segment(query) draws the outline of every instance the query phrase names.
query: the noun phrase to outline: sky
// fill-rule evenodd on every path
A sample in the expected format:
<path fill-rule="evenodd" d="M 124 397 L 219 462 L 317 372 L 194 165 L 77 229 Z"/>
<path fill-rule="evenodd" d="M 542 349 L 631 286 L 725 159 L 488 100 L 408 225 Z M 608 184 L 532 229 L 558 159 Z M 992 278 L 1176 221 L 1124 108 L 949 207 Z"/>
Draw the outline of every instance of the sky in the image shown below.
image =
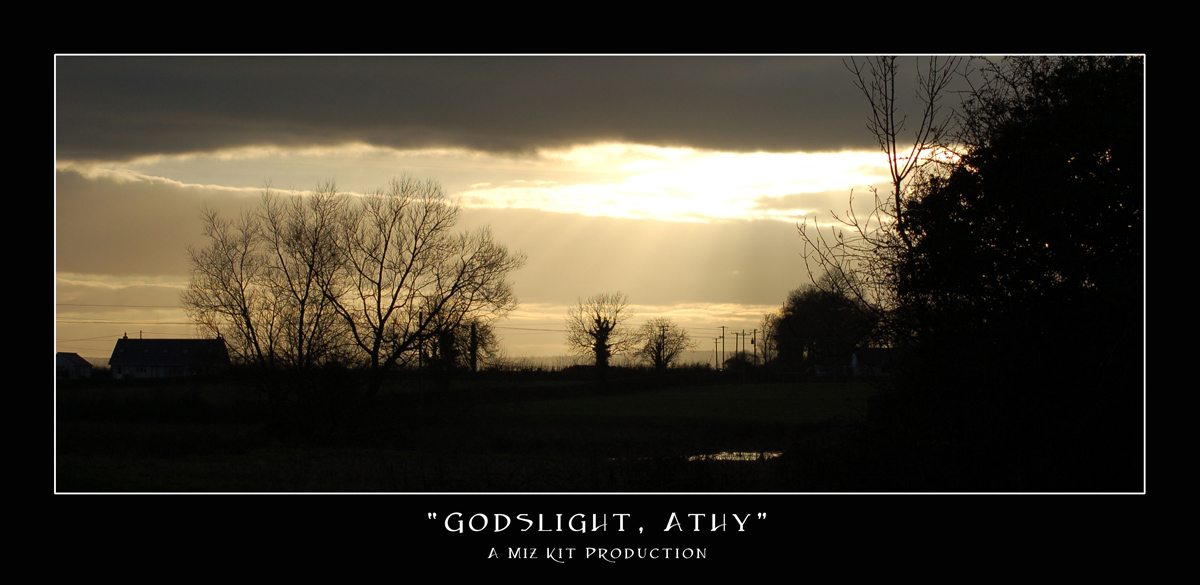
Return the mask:
<path fill-rule="evenodd" d="M 636 325 L 653 316 L 668 316 L 687 329 L 702 351 L 712 352 L 724 326 L 726 351 L 733 352 L 733 331 L 754 331 L 765 313 L 779 309 L 789 291 L 809 283 L 797 223 L 828 226 L 852 204 L 863 213 L 872 186 L 887 190 L 887 162 L 866 126 L 869 107 L 839 55 L 651 55 L 151 56 L 55 55 L 55 350 L 106 359 L 119 337 L 173 338 L 198 336 L 178 303 L 189 277 L 187 246 L 203 246 L 201 211 L 207 207 L 231 215 L 256 204 L 264 188 L 304 191 L 332 179 L 343 192 L 359 193 L 380 188 L 399 175 L 435 180 L 463 207 L 460 229 L 489 225 L 496 240 L 527 255 L 526 266 L 510 275 L 521 306 L 496 326 L 506 355 L 513 358 L 566 355 L 564 321 L 569 305 L 596 293 L 619 291 L 628 296 Z M 901 111 L 917 113 L 914 87 L 899 87 Z M 902 62 L 902 82 L 916 77 L 916 56 Z"/>

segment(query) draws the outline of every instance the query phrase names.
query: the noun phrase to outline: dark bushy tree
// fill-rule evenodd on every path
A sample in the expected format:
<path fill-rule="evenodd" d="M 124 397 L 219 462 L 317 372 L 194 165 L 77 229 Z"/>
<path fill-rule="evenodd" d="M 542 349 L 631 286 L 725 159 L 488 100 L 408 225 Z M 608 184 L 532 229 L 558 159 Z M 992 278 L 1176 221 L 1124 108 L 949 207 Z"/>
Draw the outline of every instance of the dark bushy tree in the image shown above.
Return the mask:
<path fill-rule="evenodd" d="M 1048 489 L 1139 489 L 1140 483 L 1142 403 L 1144 111 L 1143 62 L 1139 58 L 1015 58 L 985 65 L 985 81 L 966 104 L 962 136 L 967 148 L 952 171 L 929 179 L 905 207 L 905 239 L 913 244 L 900 254 L 896 278 L 900 311 L 917 349 L 903 397 L 923 419 L 909 424 L 941 430 L 938 440 L 964 446 L 960 454 L 985 470 L 971 476 L 984 487 Z"/>
<path fill-rule="evenodd" d="M 791 292 L 774 324 L 772 331 L 779 361 L 783 367 L 799 371 L 819 367 L 826 370 L 831 370 L 848 364 L 850 355 L 856 347 L 867 342 L 875 325 L 873 314 L 862 302 L 848 294 L 827 276 L 815 284 L 802 287 Z"/>

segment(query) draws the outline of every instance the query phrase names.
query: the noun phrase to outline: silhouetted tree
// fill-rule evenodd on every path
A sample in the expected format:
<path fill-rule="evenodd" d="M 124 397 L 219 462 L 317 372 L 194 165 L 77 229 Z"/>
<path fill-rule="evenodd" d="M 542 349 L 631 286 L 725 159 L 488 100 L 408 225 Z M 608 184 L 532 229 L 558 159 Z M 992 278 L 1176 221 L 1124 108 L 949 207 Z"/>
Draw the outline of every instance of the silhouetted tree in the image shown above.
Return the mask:
<path fill-rule="evenodd" d="M 223 336 L 235 361 L 268 369 L 283 368 L 306 370 L 345 357 L 345 323 L 338 317 L 323 290 L 323 279 L 336 270 L 340 258 L 335 246 L 337 225 L 343 206 L 331 184 L 325 184 L 308 197 L 284 196 L 266 188 L 257 209 L 246 211 L 235 220 L 227 220 L 214 210 L 205 210 L 202 217 L 208 244 L 201 248 L 189 247 L 191 278 L 181 297 L 186 312 L 206 335 Z"/>
<path fill-rule="evenodd" d="M 499 339 L 491 322 L 478 318 L 456 324 L 439 327 L 432 343 L 428 344 L 427 354 L 430 363 L 443 370 L 463 370 L 474 372 L 480 368 L 494 364 L 504 356 L 499 343 Z"/>
<path fill-rule="evenodd" d="M 630 328 L 628 322 L 634 316 L 623 293 L 615 293 L 601 293 L 579 301 L 569 309 L 566 321 L 568 350 L 578 354 L 594 356 L 596 367 L 602 371 L 607 367 L 612 356 L 631 351 L 639 345 L 641 339 L 637 331 Z"/>
<path fill-rule="evenodd" d="M 854 349 L 868 340 L 875 324 L 872 312 L 864 308 L 860 301 L 829 285 L 828 277 L 813 285 L 808 285 L 792 291 L 782 308 L 774 329 L 774 339 L 781 362 L 790 368 L 801 369 L 815 367 L 832 368 L 845 365 Z"/>
<path fill-rule="evenodd" d="M 917 70 L 917 95 L 921 104 L 919 115 L 911 118 L 897 108 L 896 83 L 901 74 L 898 56 L 883 56 L 847 60 L 846 67 L 854 76 L 854 83 L 867 99 L 870 109 L 867 126 L 887 159 L 890 175 L 890 193 L 881 193 L 871 186 L 874 204 L 867 216 L 861 217 L 855 212 L 853 192 L 847 210 L 842 216 L 832 212 L 835 222 L 824 232 L 818 224 L 801 223 L 797 228 L 805 246 L 803 254 L 811 282 L 827 277 L 841 283 L 841 293 L 854 299 L 880 323 L 890 323 L 897 303 L 897 264 L 900 254 L 912 245 L 907 224 L 906 204 L 916 188 L 941 171 L 942 164 L 953 159 L 947 148 L 947 138 L 952 134 L 954 117 L 944 110 L 941 102 L 962 64 L 961 58 L 914 58 Z"/>
<path fill-rule="evenodd" d="M 953 171 L 930 179 L 905 203 L 905 238 L 913 244 L 897 257 L 898 311 L 916 343 L 903 395 L 921 415 L 908 418 L 910 424 L 951 436 L 1011 475 L 1013 467 L 995 464 L 1017 453 L 1038 453 L 1020 463 L 1039 466 L 1021 470 L 1048 488 L 1085 489 L 1137 485 L 1140 458 L 1143 302 L 1143 65 L 1140 58 L 1018 58 L 984 62 L 984 81 L 965 104 L 962 141 L 966 148 Z M 944 414 L 932 421 L 926 415 L 935 410 Z"/>
<path fill-rule="evenodd" d="M 679 326 L 671 319 L 664 317 L 657 317 L 649 320 L 640 327 L 639 336 L 642 340 L 642 346 L 636 351 L 637 356 L 651 365 L 659 372 L 666 370 L 682 353 L 696 347 L 686 330 Z"/>
<path fill-rule="evenodd" d="M 481 319 L 474 319 L 467 323 L 460 325 L 457 338 L 460 345 L 460 351 L 464 358 L 464 366 L 472 372 L 477 371 L 482 367 L 492 367 L 504 359 L 504 353 L 492 322 Z"/>
<path fill-rule="evenodd" d="M 778 329 L 781 316 L 780 312 L 764 314 L 759 326 L 759 335 L 755 341 L 756 351 L 761 357 L 764 364 L 769 364 L 776 359 L 778 352 L 777 340 L 778 338 Z"/>
<path fill-rule="evenodd" d="M 438 183 L 402 177 L 383 189 L 361 196 L 340 195 L 334 183 L 326 183 L 310 194 L 282 197 L 267 189 L 258 208 L 231 222 L 210 210 L 204 216 L 208 247 L 190 250 L 193 276 L 181 300 L 197 325 L 225 336 L 233 354 L 242 361 L 270 368 L 301 369 L 336 359 L 368 371 L 367 395 L 377 393 L 386 372 L 417 361 L 422 347 L 444 341 L 453 349 L 451 332 L 466 322 L 503 315 L 517 304 L 507 275 L 524 264 L 524 256 L 494 241 L 488 229 L 454 234 L 460 207 L 447 199 Z"/>
<path fill-rule="evenodd" d="M 421 345 L 443 333 L 475 318 L 502 316 L 516 306 L 517 301 L 507 275 L 524 264 L 524 255 L 511 253 L 506 247 L 494 241 L 487 227 L 465 233 L 453 233 L 461 208 L 447 199 L 438 182 L 418 181 L 406 176 L 392 181 L 388 189 L 365 194 L 343 214 L 337 243 L 342 260 L 332 278 L 327 282 L 326 293 L 348 326 L 352 345 L 357 348 L 370 375 L 368 393 L 378 392 L 385 374 L 399 365 L 412 364 Z"/>
<path fill-rule="evenodd" d="M 744 351 L 737 351 L 726 359 L 723 364 L 724 371 L 743 373 L 749 372 L 754 366 L 754 358 L 751 353 Z"/>

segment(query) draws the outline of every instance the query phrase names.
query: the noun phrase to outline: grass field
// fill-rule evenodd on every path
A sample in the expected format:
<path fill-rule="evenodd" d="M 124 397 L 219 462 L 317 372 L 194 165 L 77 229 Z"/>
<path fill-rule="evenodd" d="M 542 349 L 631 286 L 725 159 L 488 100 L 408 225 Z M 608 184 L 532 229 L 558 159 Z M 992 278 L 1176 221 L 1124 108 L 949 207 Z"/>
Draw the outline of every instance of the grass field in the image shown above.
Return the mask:
<path fill-rule="evenodd" d="M 616 381 L 608 385 L 515 383 L 500 387 L 477 384 L 446 391 L 408 390 L 381 397 L 371 408 L 342 423 L 348 430 L 315 439 L 279 433 L 269 423 L 263 404 L 229 383 L 100 384 L 58 387 L 56 430 L 56 490 L 62 492 L 632 492 L 790 491 L 816 487 L 811 476 L 797 483 L 787 455 L 813 450 L 816 441 L 828 452 L 828 427 L 849 428 L 862 418 L 872 388 L 865 384 L 748 383 L 657 386 L 644 380 L 630 387 Z M 692 457 L 730 451 L 785 453 L 772 461 L 688 461 Z"/>
<path fill-rule="evenodd" d="M 639 393 L 560 398 L 493 406 L 485 410 L 499 418 L 514 417 L 648 420 L 655 423 L 665 422 L 758 423 L 770 425 L 820 422 L 836 418 L 856 419 L 864 415 L 867 398 L 875 391 L 870 385 L 862 383 L 795 384 L 736 384 L 689 387 L 675 387 Z"/>

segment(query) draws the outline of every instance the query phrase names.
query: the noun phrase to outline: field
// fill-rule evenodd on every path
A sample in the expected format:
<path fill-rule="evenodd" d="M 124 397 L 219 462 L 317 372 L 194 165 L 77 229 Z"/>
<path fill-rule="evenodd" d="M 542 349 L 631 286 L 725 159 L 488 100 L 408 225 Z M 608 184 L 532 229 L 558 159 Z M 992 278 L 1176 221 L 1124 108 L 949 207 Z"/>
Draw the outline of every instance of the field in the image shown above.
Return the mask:
<path fill-rule="evenodd" d="M 339 412 L 325 432 L 291 432 L 252 391 L 226 380 L 123 383 L 106 380 L 56 388 L 56 492 L 419 492 L 426 493 L 571 492 L 767 492 L 854 491 L 869 483 L 862 462 L 867 455 L 863 421 L 873 388 L 865 383 L 822 383 L 668 380 L 642 376 L 600 384 L 587 380 L 552 378 L 481 379 L 440 388 L 409 383 L 380 396 L 367 409 Z"/>

